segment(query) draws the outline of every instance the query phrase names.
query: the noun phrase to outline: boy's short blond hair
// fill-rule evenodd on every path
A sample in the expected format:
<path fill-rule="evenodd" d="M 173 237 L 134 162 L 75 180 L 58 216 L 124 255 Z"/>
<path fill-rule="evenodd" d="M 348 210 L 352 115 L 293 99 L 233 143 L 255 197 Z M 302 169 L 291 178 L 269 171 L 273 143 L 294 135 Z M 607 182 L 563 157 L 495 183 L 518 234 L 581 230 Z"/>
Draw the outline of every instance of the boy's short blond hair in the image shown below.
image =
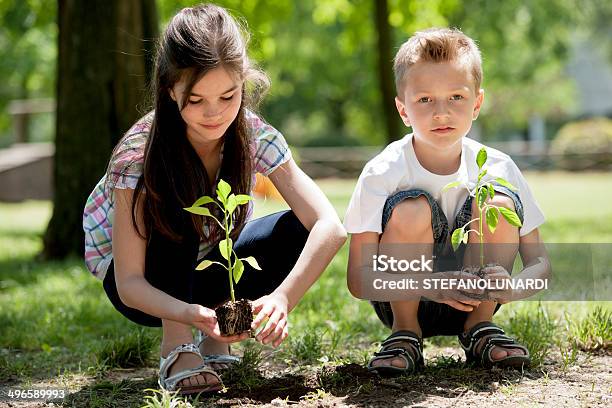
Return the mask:
<path fill-rule="evenodd" d="M 397 93 L 400 97 L 404 84 L 404 80 L 411 66 L 419 62 L 447 62 L 460 61 L 468 66 L 475 84 L 475 89 L 478 93 L 482 80 L 482 62 L 480 52 L 475 42 L 458 29 L 452 28 L 431 28 L 426 30 L 417 32 L 401 46 L 394 59 L 394 70 Z"/>

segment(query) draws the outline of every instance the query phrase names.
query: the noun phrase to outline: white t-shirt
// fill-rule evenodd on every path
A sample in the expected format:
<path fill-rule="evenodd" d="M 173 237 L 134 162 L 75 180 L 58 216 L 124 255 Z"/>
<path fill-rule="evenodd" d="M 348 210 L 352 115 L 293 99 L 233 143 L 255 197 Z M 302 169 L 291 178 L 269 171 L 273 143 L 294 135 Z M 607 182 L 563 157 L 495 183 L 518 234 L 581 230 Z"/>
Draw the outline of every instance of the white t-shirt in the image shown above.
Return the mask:
<path fill-rule="evenodd" d="M 461 160 L 460 166 L 456 173 L 449 175 L 440 175 L 432 173 L 421 166 L 414 151 L 411 133 L 403 138 L 390 144 L 380 153 L 367 163 L 360 176 L 348 206 L 344 221 L 344 225 L 348 233 L 374 232 L 382 233 L 381 223 L 384 205 L 388 197 L 398 192 L 413 189 L 421 189 L 430 193 L 440 206 L 452 228 L 457 214 L 471 190 L 475 187 L 479 173 L 476 158 L 479 150 L 485 146 L 467 137 L 463 137 Z M 524 217 L 523 226 L 519 229 L 520 236 L 524 236 L 542 224 L 545 218 L 534 198 L 525 179 L 516 165 L 508 155 L 492 148 L 486 147 L 488 158 L 484 168 L 489 171 L 483 180 L 489 181 L 497 177 L 502 177 L 516 187 L 524 209 Z M 444 186 L 454 181 L 461 181 L 469 188 L 459 187 L 440 192 Z"/>

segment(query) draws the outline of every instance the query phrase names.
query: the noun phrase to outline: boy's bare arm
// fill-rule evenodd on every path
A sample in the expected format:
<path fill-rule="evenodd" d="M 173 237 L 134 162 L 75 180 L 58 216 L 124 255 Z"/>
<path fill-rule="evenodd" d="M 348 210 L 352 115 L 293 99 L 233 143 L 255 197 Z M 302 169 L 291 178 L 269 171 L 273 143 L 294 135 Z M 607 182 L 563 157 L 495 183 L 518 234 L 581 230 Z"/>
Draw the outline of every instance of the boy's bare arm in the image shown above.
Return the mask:
<path fill-rule="evenodd" d="M 512 279 L 546 279 L 550 280 L 552 276 L 552 270 L 547 251 L 545 246 L 541 239 L 538 228 L 526 235 L 519 238 L 519 251 L 524 267 L 518 274 L 512 277 Z M 540 289 L 527 289 L 523 290 L 516 290 L 509 292 L 500 291 L 495 300 L 499 303 L 506 303 L 527 298 L 541 291 Z M 507 279 L 510 279 L 509 273 L 505 273 Z"/>
<path fill-rule="evenodd" d="M 540 236 L 538 227 L 528 234 L 520 238 L 519 245 L 519 250 L 524 268 L 517 276 L 517 278 L 526 278 L 549 279 L 552 277 L 552 270 L 547 251 L 545 246 Z M 535 291 L 522 293 L 521 298 L 525 298 L 538 292 L 536 289 Z"/>

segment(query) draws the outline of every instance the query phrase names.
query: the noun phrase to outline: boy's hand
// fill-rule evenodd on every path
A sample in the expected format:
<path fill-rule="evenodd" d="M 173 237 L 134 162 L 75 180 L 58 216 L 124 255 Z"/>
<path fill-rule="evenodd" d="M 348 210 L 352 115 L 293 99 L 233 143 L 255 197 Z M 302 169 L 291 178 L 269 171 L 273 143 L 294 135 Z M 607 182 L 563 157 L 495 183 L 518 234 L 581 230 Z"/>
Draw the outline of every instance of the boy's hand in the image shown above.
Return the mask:
<path fill-rule="evenodd" d="M 222 336 L 217 321 L 216 313 L 213 310 L 197 304 L 190 304 L 188 310 L 188 320 L 191 325 L 204 332 L 206 335 L 215 340 L 224 343 L 231 343 L 243 340 L 249 338 L 249 332 L 238 335 L 228 336 Z"/>
<path fill-rule="evenodd" d="M 274 292 L 269 295 L 264 296 L 258 299 L 253 302 L 253 312 L 257 314 L 252 324 L 252 330 L 256 330 L 263 322 L 267 317 L 268 321 L 264 328 L 257 333 L 255 338 L 263 344 L 272 343 L 273 347 L 278 347 L 283 340 L 288 336 L 288 298 L 283 294 Z"/>
<path fill-rule="evenodd" d="M 512 280 L 511 276 L 504 267 L 498 265 L 484 268 L 485 275 L 491 287 L 495 287 L 497 285 L 507 287 L 507 289 L 491 289 L 488 297 L 490 300 L 494 300 L 498 303 L 503 304 L 509 303 L 512 299 L 513 293 L 512 287 L 508 284 L 504 286 L 504 281 L 510 281 Z"/>
<path fill-rule="evenodd" d="M 477 288 L 474 289 L 467 289 L 460 291 L 457 289 L 438 289 L 433 299 L 436 302 L 446 304 L 458 310 L 470 312 L 480 305 L 481 301 L 469 297 L 460 292 L 468 293 L 481 294 L 485 291 Z M 479 280 L 477 276 L 461 271 L 448 271 L 446 272 L 439 272 L 432 275 L 432 277 L 444 279 L 465 280 Z"/>

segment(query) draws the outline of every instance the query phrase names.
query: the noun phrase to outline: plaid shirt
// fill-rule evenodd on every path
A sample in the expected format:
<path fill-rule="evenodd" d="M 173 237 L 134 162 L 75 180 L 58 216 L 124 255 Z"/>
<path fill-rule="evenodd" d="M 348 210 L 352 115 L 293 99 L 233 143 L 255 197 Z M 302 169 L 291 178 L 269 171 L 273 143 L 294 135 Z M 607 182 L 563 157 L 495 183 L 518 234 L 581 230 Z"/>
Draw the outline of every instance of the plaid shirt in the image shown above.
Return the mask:
<path fill-rule="evenodd" d="M 84 257 L 87 267 L 94 276 L 103 280 L 107 270 L 113 258 L 112 249 L 112 229 L 114 210 L 113 189 L 134 189 L 143 171 L 144 150 L 155 112 L 151 112 L 142 118 L 129 130 L 112 156 L 106 173 L 97 184 L 88 198 L 84 209 L 83 220 L 83 227 L 85 234 L 85 252 Z M 253 133 L 251 151 L 254 160 L 253 187 L 256 172 L 266 176 L 291 158 L 291 152 L 282 134 L 253 113 L 247 110 L 246 115 L 248 126 Z M 199 249 L 199 258 L 204 257 L 212 247 L 208 241 L 201 241 Z M 249 208 L 248 218 L 252 213 L 252 208 Z"/>

